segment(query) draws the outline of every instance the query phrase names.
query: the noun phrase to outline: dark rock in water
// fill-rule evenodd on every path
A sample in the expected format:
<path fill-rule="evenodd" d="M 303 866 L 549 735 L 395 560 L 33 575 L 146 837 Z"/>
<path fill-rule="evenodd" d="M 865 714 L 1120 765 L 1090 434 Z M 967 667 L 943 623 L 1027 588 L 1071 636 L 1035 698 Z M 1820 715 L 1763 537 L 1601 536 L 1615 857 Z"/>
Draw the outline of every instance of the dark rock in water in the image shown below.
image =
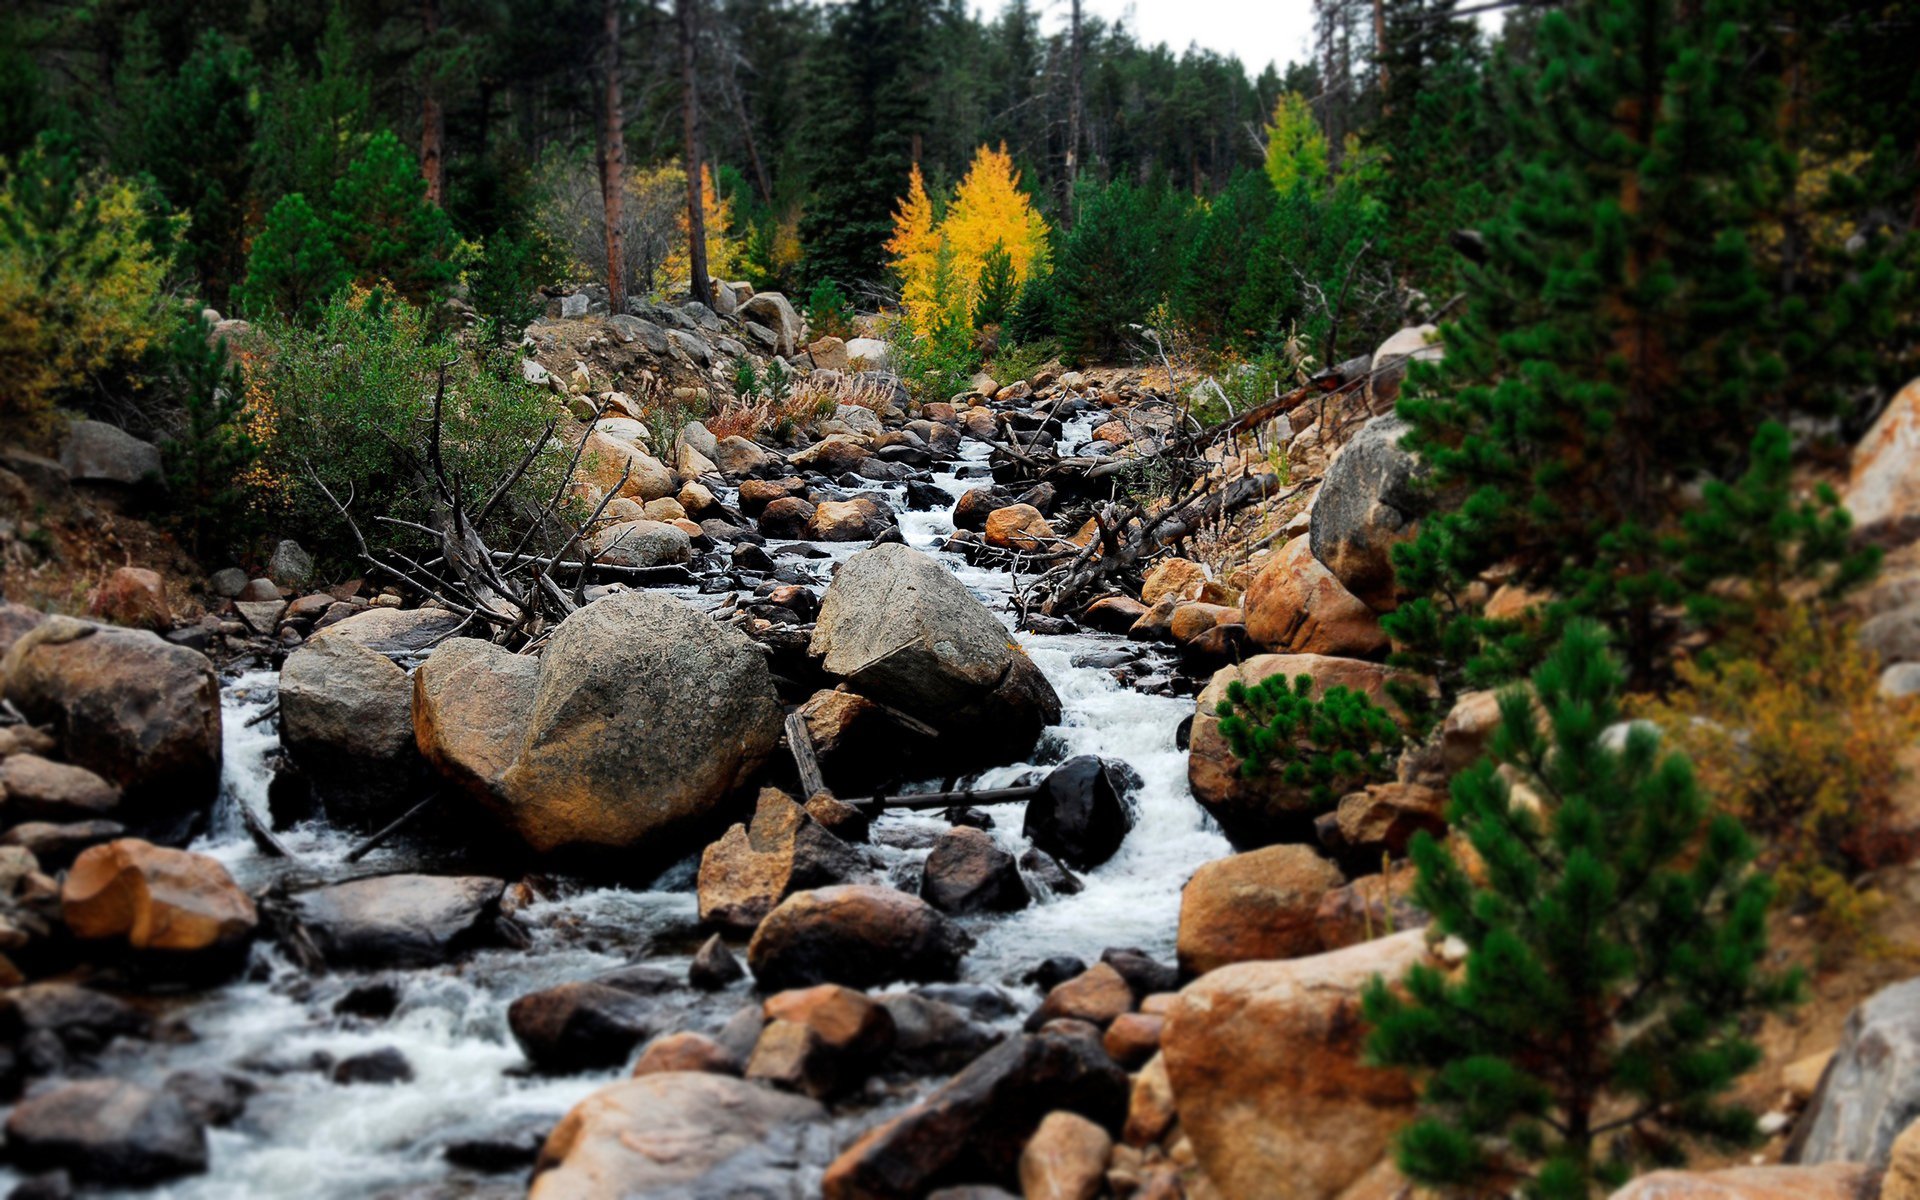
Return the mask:
<path fill-rule="evenodd" d="M 90 1058 L 117 1037 L 146 1037 L 151 1027 L 147 1017 L 115 997 L 73 984 L 50 982 L 21 986 L 0 994 L 0 1041 L 16 1048 L 19 1067 L 36 1076 L 63 1072 L 72 1060 Z"/>
<path fill-rule="evenodd" d="M 558 1074 L 616 1066 L 624 1062 L 632 1050 L 653 1033 L 655 1005 L 636 993 L 602 982 L 570 982 L 517 998 L 508 1009 L 509 1029 L 536 1070 Z"/>
<path fill-rule="evenodd" d="M 331 1072 L 332 1081 L 339 1085 L 362 1084 L 388 1084 L 408 1082 L 414 1078 L 414 1071 L 404 1054 L 396 1048 L 387 1047 L 342 1059 Z"/>
<path fill-rule="evenodd" d="M 1022 1148 L 1048 1111 L 1073 1111 L 1110 1130 L 1117 1130 L 1126 1116 L 1130 1087 L 1128 1075 L 1106 1055 L 1097 1038 L 1050 1031 L 1014 1038 L 986 1053 L 930 1096 L 853 1145 L 829 1167 L 823 1182 L 826 1197 L 920 1196 L 940 1186 L 967 1181 L 1013 1182 Z"/>
<path fill-rule="evenodd" d="M 694 956 L 689 969 L 689 981 L 694 987 L 708 991 L 721 990 L 745 977 L 746 971 L 735 955 L 725 945 L 718 934 L 713 934 Z"/>
<path fill-rule="evenodd" d="M 869 541 L 869 548 L 891 544 L 906 544 L 904 535 L 897 525 L 892 525 Z"/>
<path fill-rule="evenodd" d="M 78 822 L 58 823 L 31 821 L 15 825 L 0 837 L 0 845 L 20 846 L 31 851 L 43 870 L 50 872 L 65 869 L 86 849 L 118 839 L 126 834 L 125 826 L 110 820 L 87 820 Z"/>
<path fill-rule="evenodd" d="M 913 1074 L 946 1074 L 960 1069 L 1001 1040 L 999 1034 L 975 1024 L 963 1010 L 916 993 L 891 993 L 878 998 L 893 1020 L 895 1032 L 890 1067 Z"/>
<path fill-rule="evenodd" d="M 832 982 L 852 987 L 871 987 L 894 980 L 935 981 L 955 978 L 960 960 L 974 943 L 970 935 L 921 899 L 883 886 L 852 884 L 799 892 L 787 898 L 763 921 L 749 945 L 749 966 L 762 988 L 778 990 Z"/>
<path fill-rule="evenodd" d="M 504 881 L 485 877 L 445 877 L 421 875 L 392 875 L 360 879 L 303 893 L 294 900 L 298 918 L 324 959 L 332 966 L 431 966 L 447 961 L 467 948 L 491 940 Z"/>
<path fill-rule="evenodd" d="M 749 543 L 742 543 L 734 546 L 731 555 L 733 565 L 739 569 L 765 573 L 773 571 L 774 563 L 772 558 L 763 547 Z"/>
<path fill-rule="evenodd" d="M 946 490 L 933 484 L 911 481 L 906 484 L 905 499 L 908 509 L 918 511 L 927 511 L 943 509 L 953 500 Z"/>
<path fill-rule="evenodd" d="M 1179 985 L 1179 971 L 1174 965 L 1159 962 L 1138 949 L 1110 947 L 1103 951 L 1100 961 L 1113 967 L 1126 981 L 1137 997 L 1143 997 L 1154 994 L 1178 991 Z"/>
<path fill-rule="evenodd" d="M 356 986 L 335 1002 L 332 1010 L 336 1015 L 365 1017 L 371 1019 L 385 1019 L 395 1012 L 399 1004 L 400 992 L 398 984 L 391 980 L 380 980 Z"/>
<path fill-rule="evenodd" d="M 1032 901 L 1013 856 L 995 843 L 991 835 L 977 829 L 958 827 L 941 836 L 925 863 L 921 889 L 922 897 L 946 913 L 961 915 L 987 912 L 1011 912 L 1025 907 Z"/>
<path fill-rule="evenodd" d="M 28 1177 L 8 1192 L 7 1200 L 69 1200 L 75 1194 L 71 1177 L 65 1170 L 58 1170 Z"/>
<path fill-rule="evenodd" d="M 981 809 L 970 807 L 957 806 L 943 810 L 942 817 L 952 826 L 984 830 L 992 829 L 995 823 L 992 817 Z"/>
<path fill-rule="evenodd" d="M 1035 845 L 1077 869 L 1088 870 L 1110 859 L 1132 827 L 1132 818 L 1119 781 L 1107 762 L 1095 756 L 1080 756 L 1049 773 L 1041 792 L 1027 802 L 1023 832 Z"/>
<path fill-rule="evenodd" d="M 1029 878 L 1045 887 L 1047 892 L 1055 896 L 1069 896 L 1078 894 L 1084 890 L 1084 883 L 1055 858 L 1037 847 L 1030 847 L 1019 857 L 1020 870 Z"/>
<path fill-rule="evenodd" d="M 1061 983 L 1084 974 L 1088 965 L 1079 957 L 1068 955 L 1059 955 L 1047 958 L 1022 977 L 1022 982 L 1034 985 L 1044 992 L 1050 991 Z"/>
<path fill-rule="evenodd" d="M 1105 649 L 1082 652 L 1071 659 L 1071 665 L 1077 668 L 1100 669 L 1111 669 L 1125 666 L 1135 661 L 1138 656 L 1137 651 L 1130 649 Z"/>
<path fill-rule="evenodd" d="M 1029 612 L 1020 619 L 1019 628 L 1024 631 L 1042 635 L 1060 635 L 1072 632 L 1077 628 L 1072 621 L 1064 618 L 1057 618 Z"/>
<path fill-rule="evenodd" d="M 177 1099 L 194 1119 L 206 1125 L 217 1127 L 230 1124 L 242 1115 L 249 1099 L 256 1090 L 255 1084 L 245 1077 L 216 1070 L 205 1069 L 178 1071 L 168 1076 L 162 1085 L 162 1090 Z"/>
<path fill-rule="evenodd" d="M 916 994 L 964 1010 L 978 1020 L 995 1021 L 1017 1015 L 1022 1008 L 998 988 L 977 984 L 946 983 L 926 985 L 916 989 Z"/>
<path fill-rule="evenodd" d="M 714 1039 L 739 1062 L 744 1063 L 750 1057 L 767 1022 L 763 1007 L 759 1002 L 746 1005 L 735 1011 Z"/>
<path fill-rule="evenodd" d="M 205 1129 L 176 1097 L 113 1078 L 69 1083 L 16 1105 L 6 1122 L 7 1154 L 14 1163 L 29 1171 L 65 1170 L 77 1179 L 120 1185 L 147 1184 L 205 1171 L 209 1160 Z"/>
<path fill-rule="evenodd" d="M 477 1172 L 491 1174 L 523 1171 L 534 1163 L 554 1121 L 538 1115 L 524 1117 L 493 1132 L 450 1142 L 443 1149 L 443 1157 L 452 1165 Z"/>

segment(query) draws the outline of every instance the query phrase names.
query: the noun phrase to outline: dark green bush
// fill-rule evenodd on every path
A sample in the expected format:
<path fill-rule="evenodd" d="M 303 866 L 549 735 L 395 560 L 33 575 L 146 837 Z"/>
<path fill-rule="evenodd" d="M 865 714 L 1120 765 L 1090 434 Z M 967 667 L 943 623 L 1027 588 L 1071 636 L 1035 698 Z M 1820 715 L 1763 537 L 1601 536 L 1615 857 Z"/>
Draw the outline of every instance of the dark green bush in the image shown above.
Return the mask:
<path fill-rule="evenodd" d="M 1303 674 L 1291 680 L 1277 675 L 1251 686 L 1237 680 L 1229 684 L 1227 698 L 1217 705 L 1220 732 L 1240 761 L 1242 774 L 1251 779 L 1276 771 L 1288 786 L 1305 791 L 1319 807 L 1331 807 L 1343 795 L 1390 778 L 1403 735 L 1390 714 L 1363 693 L 1337 684 L 1316 700 L 1312 696 L 1313 678 Z"/>

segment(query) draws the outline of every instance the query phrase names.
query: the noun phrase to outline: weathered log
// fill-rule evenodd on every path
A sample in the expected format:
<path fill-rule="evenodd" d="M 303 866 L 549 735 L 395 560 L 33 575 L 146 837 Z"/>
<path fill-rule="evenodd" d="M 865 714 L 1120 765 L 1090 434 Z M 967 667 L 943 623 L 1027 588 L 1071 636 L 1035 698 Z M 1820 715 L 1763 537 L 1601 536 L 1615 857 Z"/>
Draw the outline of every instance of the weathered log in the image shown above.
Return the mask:
<path fill-rule="evenodd" d="M 391 822 L 351 849 L 343 858 L 347 863 L 357 862 L 370 852 L 383 844 L 417 818 L 439 799 L 439 792 L 434 792 Z"/>
<path fill-rule="evenodd" d="M 803 714 L 797 709 L 786 716 L 784 727 L 786 740 L 804 791 L 807 797 L 823 793 L 829 794 Z"/>

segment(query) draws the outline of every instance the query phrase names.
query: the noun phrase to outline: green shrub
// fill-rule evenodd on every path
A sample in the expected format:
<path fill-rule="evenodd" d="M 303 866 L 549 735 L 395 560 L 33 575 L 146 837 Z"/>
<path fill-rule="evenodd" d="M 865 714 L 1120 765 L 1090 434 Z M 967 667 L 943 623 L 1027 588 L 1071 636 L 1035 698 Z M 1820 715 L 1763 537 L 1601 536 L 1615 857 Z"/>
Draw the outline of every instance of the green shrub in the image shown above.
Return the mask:
<path fill-rule="evenodd" d="M 303 194 L 295 192 L 282 197 L 269 212 L 260 233 L 255 237 L 247 264 L 246 278 L 234 295 L 240 312 L 251 317 L 281 316 L 306 321 L 316 317 L 327 301 L 351 280 L 351 273 L 336 247 L 329 222 L 310 205 Z"/>
<path fill-rule="evenodd" d="M 251 499 L 252 475 L 263 451 L 250 418 L 243 374 L 230 358 L 225 341 L 211 339 L 211 327 L 201 320 L 182 324 L 166 354 L 166 378 L 179 408 L 179 426 L 163 447 L 173 517 L 196 554 L 215 545 L 238 547 L 247 542 L 255 512 Z"/>
<path fill-rule="evenodd" d="M 816 338 L 830 336 L 846 339 L 855 336 L 853 305 L 839 285 L 828 278 L 815 284 L 804 307 L 803 315 Z"/>
<path fill-rule="evenodd" d="M 482 322 L 481 341 L 490 346 L 503 346 L 518 343 L 527 325 L 542 315 L 543 305 L 537 289 L 547 271 L 546 257 L 535 239 L 514 237 L 501 229 L 488 238 L 469 278 L 469 301 Z"/>
<path fill-rule="evenodd" d="M 1018 297 L 1020 285 L 1015 272 L 1013 259 L 1003 243 L 996 242 L 989 251 L 983 263 L 978 296 L 972 313 L 974 329 L 981 330 L 1004 325 L 1011 314 Z"/>
<path fill-rule="evenodd" d="M 1250 686 L 1238 679 L 1229 684 L 1227 698 L 1218 704 L 1219 730 L 1241 762 L 1241 773 L 1252 780 L 1275 770 L 1288 786 L 1306 792 L 1317 806 L 1330 809 L 1343 795 L 1392 778 L 1394 757 L 1402 742 L 1402 735 L 1391 715 L 1362 692 L 1335 684 L 1316 700 L 1311 696 L 1314 680 L 1304 673 L 1291 681 L 1277 675 Z"/>

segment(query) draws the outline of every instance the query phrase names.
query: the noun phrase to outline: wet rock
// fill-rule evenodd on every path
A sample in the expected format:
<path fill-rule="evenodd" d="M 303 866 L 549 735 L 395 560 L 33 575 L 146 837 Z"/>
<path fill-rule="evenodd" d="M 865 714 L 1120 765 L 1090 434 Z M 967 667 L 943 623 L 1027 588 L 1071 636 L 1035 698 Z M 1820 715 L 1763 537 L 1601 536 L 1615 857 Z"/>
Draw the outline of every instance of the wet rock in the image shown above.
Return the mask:
<path fill-rule="evenodd" d="M 827 1200 L 918 1197 L 943 1185 L 966 1181 L 1016 1182 L 1020 1153 L 1045 1116 L 1055 1110 L 1079 1113 L 1105 1129 L 1118 1128 L 1127 1108 L 1128 1078 L 1093 1039 L 1049 1032 L 1015 1037 L 986 1053 L 923 1101 L 863 1136 L 830 1165 L 822 1184 Z"/>
<path fill-rule="evenodd" d="M 731 1050 L 714 1039 L 695 1032 L 681 1031 L 658 1038 L 647 1044 L 629 1074 L 634 1077 L 650 1074 L 684 1071 L 736 1076 L 743 1074 L 743 1063 Z"/>
<path fill-rule="evenodd" d="M 89 849 L 78 856 L 61 889 L 62 917 L 71 935 L 84 942 L 108 942 L 133 954 L 137 962 L 164 970 L 188 972 L 231 969 L 239 966 L 259 921 L 254 903 L 218 861 L 205 855 L 157 846 L 139 839 L 122 839 Z"/>
<path fill-rule="evenodd" d="M 624 1062 L 631 1051 L 653 1032 L 655 1005 L 644 996 L 600 981 L 570 982 L 519 997 L 509 1007 L 508 1017 L 510 1030 L 535 1070 L 558 1074 L 616 1066 Z"/>
<path fill-rule="evenodd" d="M 783 901 L 761 924 L 749 945 L 748 964 L 762 988 L 784 989 L 832 981 L 854 987 L 871 987 L 893 980 L 933 981 L 954 978 L 961 958 L 972 945 L 971 937 L 924 901 L 889 887 L 853 884 L 800 892 Z"/>
<path fill-rule="evenodd" d="M 295 897 L 295 911 L 317 951 L 335 967 L 431 966 L 447 961 L 472 946 L 491 941 L 504 881 L 485 877 L 448 877 L 402 874 L 365 878 L 312 890 Z"/>
<path fill-rule="evenodd" d="M 152 570 L 122 566 L 110 573 L 88 596 L 89 615 L 112 624 L 161 632 L 170 628 L 173 620 L 162 577 Z"/>
<path fill-rule="evenodd" d="M 997 620 L 947 569 L 930 557 L 901 545 L 884 545 L 855 554 L 842 565 L 825 594 L 809 650 L 828 673 L 846 680 L 855 691 L 893 706 L 940 730 L 944 759 L 978 765 L 1014 759 L 1030 750 L 1044 727 L 1059 720 L 1060 703 L 1051 686 Z"/>
<path fill-rule="evenodd" d="M 162 1090 L 176 1099 L 185 1107 L 191 1118 L 207 1126 L 218 1127 L 229 1125 L 241 1116 L 256 1088 L 250 1080 L 238 1075 L 211 1069 L 196 1069 L 173 1072 L 164 1080 Z"/>
<path fill-rule="evenodd" d="M 1785 1155 L 1789 1161 L 1810 1164 L 1852 1162 L 1885 1165 L 1894 1142 L 1920 1110 L 1920 979 L 1911 979 L 1882 989 L 1849 1013 L 1840 1041 Z"/>
<path fill-rule="evenodd" d="M 630 1198 L 754 1194 L 779 1195 L 791 1189 L 794 1146 L 806 1128 L 827 1118 L 818 1102 L 720 1075 L 681 1072 L 645 1075 L 602 1088 L 574 1107 L 551 1133 L 541 1151 L 528 1200 L 626 1200 Z"/>
<path fill-rule="evenodd" d="M 746 969 L 721 940 L 719 934 L 713 934 L 696 953 L 689 968 L 689 981 L 692 986 L 705 991 L 719 991 L 745 977 Z"/>
<path fill-rule="evenodd" d="M 1360 429 L 1333 459 L 1313 500 L 1309 532 L 1311 552 L 1351 594 L 1377 612 L 1390 610 L 1395 604 L 1394 577 L 1389 555 L 1391 546 L 1410 539 L 1426 502 L 1419 485 L 1422 471 L 1417 459 L 1398 445 L 1410 428 L 1396 416 L 1374 417 Z"/>
<path fill-rule="evenodd" d="M 380 980 L 354 986 L 333 1005 L 332 1011 L 337 1015 L 383 1020 L 393 1015 L 398 1007 L 401 994 L 399 984 L 393 980 Z"/>
<path fill-rule="evenodd" d="M 823 773 L 830 785 L 849 794 L 860 794 L 902 771 L 923 739 L 904 727 L 873 700 L 842 688 L 816 692 L 800 708 Z"/>
<path fill-rule="evenodd" d="M 95 626 L 56 616 L 17 638 L 0 667 L 7 697 L 32 723 L 49 725 L 67 761 L 91 770 L 122 789 L 134 817 L 196 809 L 211 801 L 217 790 L 222 752 L 218 681 L 206 656 L 169 643 L 149 632 Z"/>
<path fill-rule="evenodd" d="M 1095 756 L 1079 756 L 1054 769 L 1045 779 L 1041 792 L 1027 802 L 1022 831 L 1035 845 L 1078 870 L 1089 870 L 1111 859 L 1132 827 L 1132 818 L 1121 783 L 1105 761 Z"/>
<path fill-rule="evenodd" d="M 409 1082 L 414 1079 L 414 1071 L 406 1057 L 398 1048 L 388 1047 L 345 1058 L 335 1065 L 331 1074 L 332 1081 L 339 1085 L 367 1084 L 382 1085 Z"/>
<path fill-rule="evenodd" d="M 1021 873 L 1031 886 L 1036 885 L 1043 889 L 1042 896 L 1069 896 L 1078 894 L 1084 890 L 1085 884 L 1053 856 L 1036 847 L 1031 847 L 1022 853 L 1018 861 Z"/>
<path fill-rule="evenodd" d="M 751 825 L 735 825 L 702 853 L 698 879 L 699 910 L 701 922 L 740 932 L 752 932 L 782 899 L 798 891 L 844 881 L 856 872 L 861 864 L 851 848 L 812 819 L 801 807 L 783 793 L 771 788 L 762 791 Z"/>
<path fill-rule="evenodd" d="M 965 529 L 977 532 L 984 532 L 990 513 L 1013 503 L 1013 495 L 1000 487 L 976 487 L 966 491 L 954 502 L 950 518 L 956 529 Z"/>
<path fill-rule="evenodd" d="M 1241 764 L 1218 729 L 1217 705 L 1225 699 L 1229 683 L 1239 679 L 1250 686 L 1276 675 L 1291 679 L 1304 674 L 1315 681 L 1310 694 L 1317 697 L 1336 684 L 1367 694 L 1375 702 L 1397 713 L 1386 695 L 1386 683 L 1393 673 L 1381 665 L 1360 660 L 1309 655 L 1259 655 L 1216 672 L 1198 697 L 1190 738 L 1188 779 L 1196 799 L 1219 823 L 1237 847 L 1248 849 L 1283 841 L 1309 840 L 1317 809 L 1306 789 L 1288 784 L 1280 772 L 1270 771 L 1250 779 L 1241 773 Z"/>
<path fill-rule="evenodd" d="M 41 866 L 49 871 L 65 870 L 86 849 L 123 837 L 126 833 L 126 828 L 117 822 L 104 820 L 93 820 L 67 823 L 27 822 L 15 826 L 0 836 L 0 845 L 23 848 L 32 854 Z"/>
<path fill-rule="evenodd" d="M 1084 960 L 1071 955 L 1057 955 L 1045 959 L 1023 977 L 1022 982 L 1034 985 L 1043 991 L 1050 991 L 1061 983 L 1085 973 L 1088 968 Z"/>
<path fill-rule="evenodd" d="M 920 895 L 940 911 L 958 915 L 988 912 L 1014 912 L 1032 902 L 1013 855 L 1000 848 L 991 835 L 977 829 L 962 827 L 949 830 L 939 838 L 925 864 Z"/>
<path fill-rule="evenodd" d="M 661 519 L 626 520 L 606 527 L 592 535 L 589 545 L 596 562 L 622 567 L 645 568 L 688 563 L 692 557 L 691 541 L 687 533 Z"/>
<path fill-rule="evenodd" d="M 90 770 L 68 764 L 54 762 L 31 753 L 19 753 L 0 760 L 0 796 L 4 796 L 8 821 L 68 822 L 112 818 L 121 803 L 120 790 Z"/>
<path fill-rule="evenodd" d="M 894 1035 L 889 1065 L 915 1075 L 944 1074 L 959 1070 L 999 1041 L 997 1034 L 974 1023 L 961 1008 L 917 993 L 898 992 L 878 997 L 893 1021 Z"/>
<path fill-rule="evenodd" d="M 0 1040 L 18 1047 L 22 1066 L 31 1074 L 54 1074 L 65 1070 L 73 1062 L 92 1058 L 117 1037 L 145 1037 L 151 1025 L 142 1013 L 114 997 L 71 983 L 49 982 L 26 985 L 0 992 Z"/>
<path fill-rule="evenodd" d="M 6 1122 L 7 1156 L 28 1171 L 65 1170 L 76 1179 L 123 1185 L 148 1184 L 206 1171 L 208 1152 L 205 1130 L 174 1096 L 120 1080 L 102 1079 L 69 1083 L 18 1104 Z"/>
<path fill-rule="evenodd" d="M 1244 606 L 1247 635 L 1264 650 L 1279 653 L 1371 658 L 1384 655 L 1389 643 L 1374 611 L 1350 592 L 1330 570 L 1314 557 L 1307 534 L 1292 539 L 1263 566 L 1246 592 Z"/>
<path fill-rule="evenodd" d="M 568 848 L 639 851 L 653 861 L 666 861 L 691 848 L 715 821 L 722 803 L 758 769 L 779 739 L 783 712 L 764 657 L 743 634 L 719 625 L 690 605 L 654 592 L 634 591 L 611 595 L 572 614 L 556 628 L 541 658 L 535 700 L 515 762 L 502 776 L 506 821 L 529 847 L 543 853 Z"/>
<path fill-rule="evenodd" d="M 1180 1126 L 1191 1142 L 1201 1167 L 1225 1200 L 1265 1200 L 1275 1179 L 1289 1180 L 1289 1195 L 1308 1200 L 1332 1200 L 1379 1163 L 1413 1110 L 1415 1090 L 1401 1072 L 1362 1065 L 1362 1045 L 1368 1029 L 1360 1014 L 1362 990 L 1377 976 L 1395 981 L 1426 955 L 1424 933 L 1410 931 L 1337 952 L 1285 962 L 1248 962 L 1217 969 L 1186 988 L 1168 1014 L 1161 1045 Z"/>
<path fill-rule="evenodd" d="M 469 796 L 496 810 L 503 808 L 502 779 L 513 761 L 532 710 L 539 679 L 540 661 L 476 638 L 455 638 L 441 643 L 413 673 L 411 685 L 412 726 L 418 750 L 433 769 Z"/>
<path fill-rule="evenodd" d="M 895 1030 L 888 1009 L 858 992 L 834 985 L 823 986 L 780 993 L 768 1000 L 765 1010 L 770 1022 L 764 1027 L 745 1072 L 747 1078 L 824 1100 L 841 1094 L 860 1084 L 892 1048 Z"/>
<path fill-rule="evenodd" d="M 1093 602 L 1082 615 L 1082 619 L 1089 627 L 1109 633 L 1125 633 L 1140 621 L 1148 612 L 1147 606 L 1136 600 L 1123 596 L 1107 596 Z"/>
<path fill-rule="evenodd" d="M 759 533 L 764 537 L 777 540 L 804 540 L 809 536 L 815 511 L 814 505 L 799 496 L 784 496 L 771 500 L 761 511 L 758 522 Z"/>
<path fill-rule="evenodd" d="M 382 654 L 346 637 L 319 637 L 289 655 L 280 676 L 280 712 L 284 746 L 306 774 L 321 801 L 336 818 L 373 818 L 407 797 L 418 757 L 412 711 L 413 686 L 404 670 Z"/>
<path fill-rule="evenodd" d="M 1019 1159 L 1019 1177 L 1023 1200 L 1095 1200 L 1105 1187 L 1107 1164 L 1114 1142 L 1106 1129 L 1073 1112 L 1049 1112 L 1025 1147 Z"/>
<path fill-rule="evenodd" d="M 807 535 L 812 540 L 832 542 L 869 541 L 879 536 L 894 525 L 892 514 L 887 508 L 866 497 L 856 497 L 847 501 L 822 501 L 809 519 Z"/>
<path fill-rule="evenodd" d="M 1042 513 L 1036 508 L 1027 504 L 1016 504 L 992 510 L 988 515 L 982 529 L 987 545 L 1003 549 L 1026 551 L 1045 550 L 1054 538 L 1054 532 Z"/>
<path fill-rule="evenodd" d="M 489 1174 L 514 1172 L 524 1174 L 533 1166 L 552 1126 L 551 1118 L 532 1114 L 507 1123 L 494 1131 L 449 1142 L 443 1149 L 443 1157 L 453 1166 Z"/>
<path fill-rule="evenodd" d="M 1051 1021 L 1063 1018 L 1082 1021 L 1103 1028 L 1120 1015 L 1132 1011 L 1136 998 L 1132 988 L 1113 966 L 1101 962 L 1083 973 L 1052 988 L 1041 1005 L 1026 1023 L 1029 1030 L 1038 1030 Z"/>
<path fill-rule="evenodd" d="M 1137 996 L 1143 997 L 1175 991 L 1179 984 L 1180 973 L 1176 967 L 1159 961 L 1137 949 L 1110 947 L 1102 952 L 1100 961 L 1113 967 L 1127 982 Z"/>
<path fill-rule="evenodd" d="M 1189 975 L 1201 975 L 1231 963 L 1295 958 L 1318 953 L 1321 948 L 1315 916 L 1323 896 L 1347 882 L 1337 867 L 1307 846 L 1274 846 L 1217 860 L 1201 867 L 1183 889 L 1177 942 L 1181 969 Z"/>

